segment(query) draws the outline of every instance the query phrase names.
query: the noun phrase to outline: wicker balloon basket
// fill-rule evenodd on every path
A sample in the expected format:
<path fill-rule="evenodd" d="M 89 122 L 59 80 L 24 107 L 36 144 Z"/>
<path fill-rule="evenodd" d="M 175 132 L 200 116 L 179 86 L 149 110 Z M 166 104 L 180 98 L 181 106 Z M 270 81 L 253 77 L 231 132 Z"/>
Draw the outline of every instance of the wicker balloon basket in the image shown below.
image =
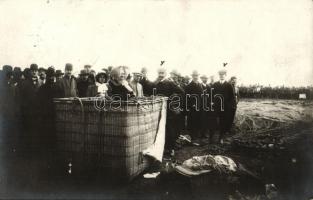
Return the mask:
<path fill-rule="evenodd" d="M 146 149 L 154 143 L 158 129 L 161 115 L 166 115 L 166 98 L 162 97 L 155 97 L 129 100 L 116 102 L 95 97 L 96 98 L 58 98 L 54 99 L 56 117 L 55 121 L 57 141 L 57 151 L 59 156 L 65 163 L 69 163 L 71 169 L 74 173 L 82 170 L 87 171 L 89 170 L 105 172 L 104 174 L 113 175 L 124 180 L 131 180 L 146 169 L 149 165 L 148 159 L 142 155 L 142 151 Z"/>

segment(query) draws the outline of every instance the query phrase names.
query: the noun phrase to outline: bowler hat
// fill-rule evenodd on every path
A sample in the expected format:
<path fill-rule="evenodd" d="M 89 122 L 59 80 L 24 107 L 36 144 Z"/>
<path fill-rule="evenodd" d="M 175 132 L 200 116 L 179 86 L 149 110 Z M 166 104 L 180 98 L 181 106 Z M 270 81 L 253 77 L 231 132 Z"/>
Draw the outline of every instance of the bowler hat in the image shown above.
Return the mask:
<path fill-rule="evenodd" d="M 40 72 L 46 72 L 47 70 L 45 68 L 41 67 L 37 70 Z"/>
<path fill-rule="evenodd" d="M 3 71 L 12 71 L 12 66 L 8 65 L 4 65 L 2 68 Z"/>
<path fill-rule="evenodd" d="M 51 67 L 49 67 L 46 72 L 47 77 L 49 77 L 56 76 L 55 71 L 55 69 Z"/>
<path fill-rule="evenodd" d="M 64 75 L 64 73 L 60 70 L 56 70 L 55 75 L 56 73 L 56 76 Z"/>
<path fill-rule="evenodd" d="M 81 70 L 79 75 L 81 76 L 88 75 L 89 75 L 88 71 L 86 69 L 82 69 L 84 70 Z"/>

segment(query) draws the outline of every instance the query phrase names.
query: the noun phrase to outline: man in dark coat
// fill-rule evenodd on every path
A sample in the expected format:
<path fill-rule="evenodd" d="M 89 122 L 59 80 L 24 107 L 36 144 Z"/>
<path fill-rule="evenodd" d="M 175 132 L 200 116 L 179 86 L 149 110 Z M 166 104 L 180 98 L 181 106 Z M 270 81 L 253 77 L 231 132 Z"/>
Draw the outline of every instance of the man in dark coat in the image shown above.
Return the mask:
<path fill-rule="evenodd" d="M 65 66 L 65 75 L 57 82 L 58 88 L 58 92 L 57 96 L 60 97 L 66 98 L 71 97 L 75 97 L 79 96 L 76 94 L 78 93 L 77 89 L 77 85 L 76 80 L 74 76 L 72 76 L 73 67 L 72 64 L 68 63 Z"/>
<path fill-rule="evenodd" d="M 239 95 L 239 88 L 237 86 L 237 78 L 234 76 L 233 75 L 230 79 L 230 83 L 232 86 L 235 97 L 235 101 L 232 105 L 231 109 L 230 110 L 230 119 L 229 123 L 231 123 L 230 127 L 231 126 L 235 123 L 234 122 L 235 116 L 237 108 L 237 105 L 239 101 L 240 96 Z"/>
<path fill-rule="evenodd" d="M 83 69 L 79 75 L 80 77 L 78 81 L 77 80 L 77 84 L 78 96 L 81 97 L 87 97 L 87 92 L 89 84 L 88 78 L 89 76 L 89 72 L 85 69 Z"/>
<path fill-rule="evenodd" d="M 7 73 L 6 71 L 6 80 L 4 81 L 3 82 L 1 94 L 1 108 L 0 114 L 1 112 L 1 118 L 3 119 L 0 133 L 1 141 L 2 139 L 4 145 L 10 145 L 6 147 L 12 148 L 16 148 L 15 147 L 17 136 L 17 125 L 16 114 L 17 108 L 16 110 L 17 105 L 16 104 L 17 84 L 14 80 L 13 72 L 12 71 L 8 71 Z"/>
<path fill-rule="evenodd" d="M 218 116 L 219 122 L 220 134 L 219 139 L 220 143 L 223 143 L 223 138 L 225 134 L 230 132 L 231 124 L 232 124 L 231 119 L 231 110 L 234 106 L 235 102 L 235 96 L 233 88 L 231 84 L 225 80 L 226 74 L 226 70 L 220 70 L 219 73 L 219 78 L 220 80 L 216 82 L 213 86 L 214 90 L 214 109 Z"/>
<path fill-rule="evenodd" d="M 63 77 L 64 73 L 60 70 L 56 70 L 55 72 L 56 76 L 56 82 L 60 81 Z"/>
<path fill-rule="evenodd" d="M 209 140 L 211 144 L 213 141 L 213 136 L 218 127 L 217 120 L 217 116 L 215 111 L 214 113 L 214 109 L 212 109 L 211 101 L 211 97 L 213 99 L 214 98 L 210 96 L 213 94 L 214 96 L 214 93 L 211 93 L 211 90 L 215 91 L 214 90 L 214 76 L 210 76 L 210 83 L 207 83 L 207 79 L 203 79 L 202 82 L 203 91 L 204 95 L 203 96 L 202 103 L 204 104 L 203 108 L 205 108 L 203 114 L 202 122 L 204 130 L 209 133 Z"/>
<path fill-rule="evenodd" d="M 188 123 L 187 121 L 189 131 L 190 131 L 192 139 L 199 139 L 201 136 L 203 128 L 202 125 L 202 114 L 203 116 L 202 102 L 203 90 L 202 85 L 199 81 L 199 74 L 197 71 L 193 71 L 192 75 L 192 81 L 187 85 L 185 89 L 187 101 L 187 117 Z"/>
<path fill-rule="evenodd" d="M 37 98 L 39 86 L 38 77 L 38 65 L 36 64 L 31 64 L 30 67 L 30 77 L 24 81 L 22 83 L 20 94 L 20 98 L 21 107 L 24 129 L 23 133 L 24 133 L 21 137 L 23 144 L 30 147 L 33 150 L 37 150 L 38 139 L 37 135 L 38 131 L 37 127 L 38 125 L 38 98 Z"/>
<path fill-rule="evenodd" d="M 180 101 L 180 98 L 184 93 L 185 92 L 172 81 L 167 78 L 166 79 L 167 74 L 166 69 L 162 67 L 158 69 L 158 78 L 155 83 L 155 89 L 154 91 L 156 95 L 160 95 L 162 96 L 169 97 L 168 102 L 167 110 L 166 129 L 166 135 L 165 148 L 169 150 L 173 149 L 175 144 L 175 140 L 177 139 L 179 132 L 179 115 L 181 111 L 181 110 L 180 106 L 176 104 Z M 173 98 L 175 94 L 178 98 Z"/>
<path fill-rule="evenodd" d="M 41 142 L 44 148 L 46 149 L 51 149 L 55 146 L 54 125 L 54 116 L 55 112 L 54 109 L 53 98 L 57 97 L 57 93 L 56 76 L 54 68 L 50 67 L 49 67 L 46 72 L 46 81 L 39 89 L 38 94 L 38 98 L 40 109 L 40 118 L 41 122 L 40 124 L 40 128 L 41 136 L 40 134 Z"/>
<path fill-rule="evenodd" d="M 39 83 L 40 87 L 42 85 L 46 82 L 46 69 L 42 68 L 39 68 L 38 72 L 39 76 Z"/>
<path fill-rule="evenodd" d="M 146 68 L 142 68 L 141 73 L 142 73 L 142 77 L 139 83 L 142 85 L 143 91 L 144 96 L 151 96 L 153 93 L 153 89 L 154 87 L 153 82 L 149 81 L 147 77 L 147 70 Z"/>

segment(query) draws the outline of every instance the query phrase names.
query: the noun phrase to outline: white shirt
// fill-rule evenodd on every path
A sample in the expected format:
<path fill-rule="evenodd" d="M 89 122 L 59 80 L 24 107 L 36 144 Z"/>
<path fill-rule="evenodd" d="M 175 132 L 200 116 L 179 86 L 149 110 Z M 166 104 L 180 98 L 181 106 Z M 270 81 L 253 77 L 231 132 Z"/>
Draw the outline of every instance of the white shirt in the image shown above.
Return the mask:
<path fill-rule="evenodd" d="M 102 96 L 106 94 L 108 90 L 107 84 L 105 83 L 101 83 L 103 84 L 96 82 L 97 90 L 98 93 Z"/>

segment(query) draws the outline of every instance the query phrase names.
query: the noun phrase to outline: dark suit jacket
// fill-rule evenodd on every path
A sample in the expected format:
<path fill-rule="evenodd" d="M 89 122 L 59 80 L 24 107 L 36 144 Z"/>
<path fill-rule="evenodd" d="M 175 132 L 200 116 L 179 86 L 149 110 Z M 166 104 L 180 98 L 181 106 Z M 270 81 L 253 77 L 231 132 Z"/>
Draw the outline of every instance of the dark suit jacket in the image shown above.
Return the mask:
<path fill-rule="evenodd" d="M 236 106 L 236 101 L 234 91 L 232 85 L 226 81 L 223 84 L 219 82 L 214 83 L 213 86 L 214 90 L 213 91 L 213 95 L 221 95 L 223 98 L 224 110 L 227 111 L 228 111 Z M 217 99 L 219 98 L 214 97 L 214 108 L 217 112 L 221 111 L 221 102 Z"/>
<path fill-rule="evenodd" d="M 185 98 L 187 98 L 187 103 L 188 109 L 192 111 L 197 110 L 202 110 L 202 100 L 203 88 L 201 83 L 197 83 L 193 81 L 191 81 L 186 87 L 185 89 L 186 95 L 190 95 L 190 96 Z"/>
<path fill-rule="evenodd" d="M 70 78 L 65 76 L 61 79 L 61 80 L 57 82 L 58 88 L 59 88 L 59 92 L 58 97 L 77 97 L 78 95 L 76 79 L 72 76 Z"/>
<path fill-rule="evenodd" d="M 141 79 L 139 83 L 142 85 L 143 91 L 144 96 L 149 96 L 153 94 L 154 83 L 150 81 L 146 78 L 142 78 L 144 79 Z"/>

